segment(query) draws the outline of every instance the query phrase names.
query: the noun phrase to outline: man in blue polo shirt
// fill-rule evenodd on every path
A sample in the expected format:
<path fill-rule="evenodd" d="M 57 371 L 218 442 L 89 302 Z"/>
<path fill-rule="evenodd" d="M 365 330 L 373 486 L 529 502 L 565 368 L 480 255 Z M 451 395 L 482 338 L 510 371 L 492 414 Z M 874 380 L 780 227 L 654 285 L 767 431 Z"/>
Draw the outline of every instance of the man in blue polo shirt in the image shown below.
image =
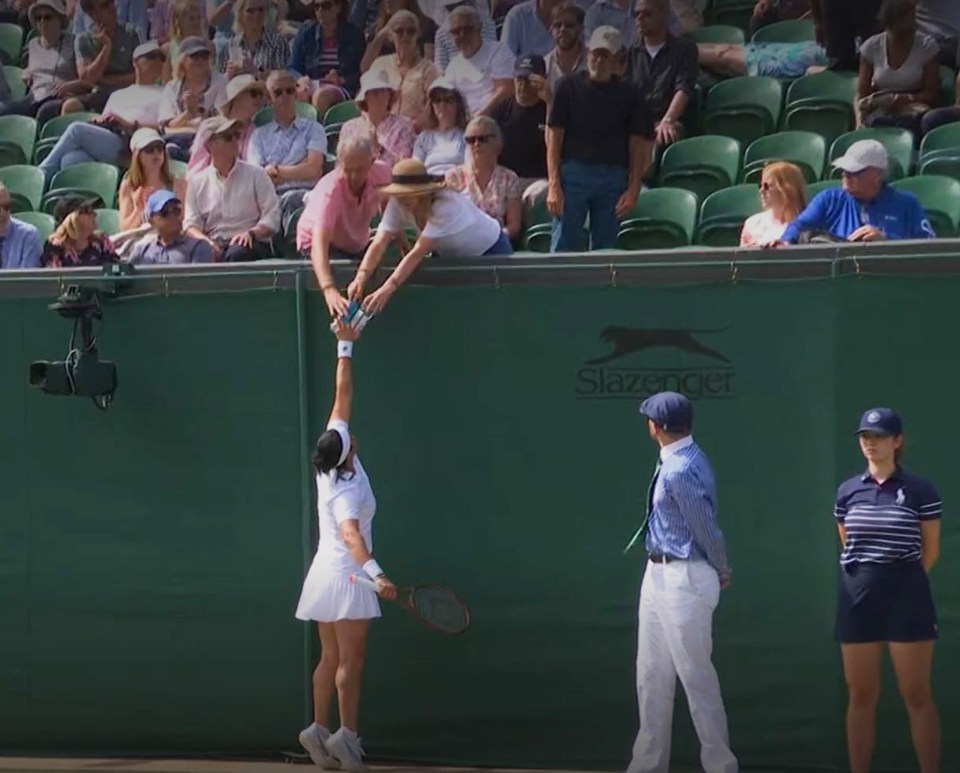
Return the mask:
<path fill-rule="evenodd" d="M 935 238 L 935 233 L 920 203 L 914 195 L 891 188 L 886 182 L 889 159 L 885 147 L 877 140 L 862 140 L 852 144 L 844 155 L 836 159 L 832 164 L 843 171 L 843 188 L 829 189 L 818 194 L 796 220 L 785 229 L 779 244 L 792 244 L 797 242 L 803 232 L 826 231 L 838 238 L 856 242 Z"/>

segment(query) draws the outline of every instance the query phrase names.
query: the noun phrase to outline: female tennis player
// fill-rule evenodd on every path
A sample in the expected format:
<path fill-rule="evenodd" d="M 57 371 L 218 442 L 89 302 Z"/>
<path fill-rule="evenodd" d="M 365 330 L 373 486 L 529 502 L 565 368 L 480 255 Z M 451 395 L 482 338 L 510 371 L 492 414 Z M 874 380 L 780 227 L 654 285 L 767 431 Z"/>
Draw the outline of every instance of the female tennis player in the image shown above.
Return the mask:
<path fill-rule="evenodd" d="M 370 619 L 381 617 L 377 593 L 349 582 L 349 575 L 364 572 L 378 584 L 380 597 L 395 599 L 397 591 L 372 556 L 372 524 L 377 504 L 366 472 L 356 452 L 356 440 L 349 432 L 353 388 L 351 362 L 354 344 L 360 333 L 338 319 L 335 325 L 338 352 L 335 399 L 325 432 L 319 436 L 312 459 L 316 472 L 319 524 L 319 542 L 317 552 L 305 579 L 296 612 L 297 619 L 318 621 L 322 656 L 313 676 L 314 723 L 300 733 L 299 740 L 314 762 L 323 768 L 351 771 L 365 771 L 357 728 L 361 678 Z M 329 730 L 329 712 L 335 688 L 337 693 L 341 728 L 332 735 Z"/>
<path fill-rule="evenodd" d="M 848 479 L 838 488 L 835 512 L 842 547 L 839 598 L 836 626 L 849 694 L 847 721 L 848 754 L 852 773 L 868 772 L 875 743 L 875 711 L 880 692 L 880 667 L 885 643 L 888 647 L 903 700 L 908 711 L 914 747 L 922 773 L 938 773 L 940 766 L 940 730 L 938 712 L 931 693 L 931 665 L 939 628 L 927 574 L 939 556 L 941 499 L 933 484 L 900 468 L 903 445 L 902 420 L 888 408 L 875 408 L 863 414 L 858 431 L 861 450 L 868 463 L 866 472 Z"/>

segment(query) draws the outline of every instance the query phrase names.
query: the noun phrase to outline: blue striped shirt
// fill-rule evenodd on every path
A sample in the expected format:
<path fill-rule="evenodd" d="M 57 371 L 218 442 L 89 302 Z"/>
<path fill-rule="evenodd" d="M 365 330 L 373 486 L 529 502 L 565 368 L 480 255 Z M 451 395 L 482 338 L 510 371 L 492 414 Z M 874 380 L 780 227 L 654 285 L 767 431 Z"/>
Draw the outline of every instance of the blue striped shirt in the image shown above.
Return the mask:
<path fill-rule="evenodd" d="M 838 488 L 834 514 L 836 521 L 846 530 L 846 542 L 840 558 L 841 564 L 858 563 L 891 563 L 897 561 L 919 561 L 922 555 L 921 521 L 940 519 L 942 512 L 941 498 L 933 484 L 898 467 L 892 476 L 881 484 L 875 481 L 868 472 L 849 479 Z"/>
<path fill-rule="evenodd" d="M 683 559 L 704 559 L 723 577 L 730 573 L 726 555 L 724 539 L 716 518 L 716 491 L 713 471 L 706 456 L 694 442 L 691 435 L 661 448 L 660 454 L 661 463 L 654 486 L 646 546 L 648 554 L 664 554 Z"/>

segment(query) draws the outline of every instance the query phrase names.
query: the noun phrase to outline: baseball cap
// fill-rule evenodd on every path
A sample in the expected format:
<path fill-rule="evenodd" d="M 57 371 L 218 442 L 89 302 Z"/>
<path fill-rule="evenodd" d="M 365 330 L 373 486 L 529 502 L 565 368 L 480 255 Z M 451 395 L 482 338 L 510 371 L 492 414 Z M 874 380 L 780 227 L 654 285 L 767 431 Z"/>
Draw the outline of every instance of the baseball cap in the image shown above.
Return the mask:
<path fill-rule="evenodd" d="M 649 397 L 642 402 L 638 411 L 668 432 L 686 432 L 692 428 L 693 412 L 692 403 L 684 395 L 674 392 L 660 392 Z"/>
<path fill-rule="evenodd" d="M 605 25 L 596 28 L 591 35 L 588 44 L 588 50 L 593 51 L 603 49 L 614 55 L 618 54 L 621 49 L 621 35 L 618 29 L 611 26 Z"/>
<path fill-rule="evenodd" d="M 158 142 L 164 144 L 164 139 L 155 129 L 149 128 L 140 128 L 133 133 L 130 140 L 130 148 L 131 152 L 136 152 Z"/>
<path fill-rule="evenodd" d="M 180 201 L 174 192 L 166 189 L 160 189 L 151 194 L 146 201 L 145 211 L 148 218 L 160 213 L 164 206 L 172 201 Z"/>
<path fill-rule="evenodd" d="M 179 56 L 189 56 L 196 53 L 205 52 L 211 53 L 211 45 L 209 41 L 199 36 L 190 36 L 182 40 L 179 45 Z"/>
<path fill-rule="evenodd" d="M 868 168 L 876 168 L 884 171 L 888 170 L 889 160 L 887 151 L 883 144 L 876 140 L 868 139 L 854 142 L 841 157 L 834 160 L 832 165 L 844 171 L 852 173 L 858 173 Z"/>
<path fill-rule="evenodd" d="M 153 53 L 158 52 L 162 55 L 163 53 L 159 43 L 155 40 L 150 40 L 141 44 L 134 49 L 132 58 L 135 60 Z"/>
<path fill-rule="evenodd" d="M 902 435 L 902 421 L 900 416 L 890 408 L 871 408 L 863 414 L 856 434 L 868 432 L 885 435 Z"/>
<path fill-rule="evenodd" d="M 515 63 L 514 72 L 514 77 L 523 77 L 533 74 L 542 76 L 546 76 L 546 68 L 545 61 L 542 57 L 534 55 L 522 55 L 516 59 Z"/>

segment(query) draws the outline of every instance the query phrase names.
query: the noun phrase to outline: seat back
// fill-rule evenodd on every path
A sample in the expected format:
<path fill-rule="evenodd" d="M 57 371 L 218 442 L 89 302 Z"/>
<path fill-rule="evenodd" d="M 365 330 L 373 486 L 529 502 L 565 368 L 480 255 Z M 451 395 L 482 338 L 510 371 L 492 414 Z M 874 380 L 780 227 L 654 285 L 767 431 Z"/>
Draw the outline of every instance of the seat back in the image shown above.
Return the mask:
<path fill-rule="evenodd" d="M 717 247 L 734 247 L 739 245 L 740 235 L 744 221 L 752 215 L 762 210 L 758 187 L 752 184 L 743 184 L 718 191 L 705 199 L 701 208 L 697 232 L 697 243 Z"/>
<path fill-rule="evenodd" d="M 671 248 L 691 244 L 695 233 L 699 203 L 697 196 L 689 190 L 665 187 L 648 190 L 641 193 L 632 211 L 622 223 L 617 245 L 620 249 L 635 250 Z"/>
<path fill-rule="evenodd" d="M 707 135 L 681 140 L 669 146 L 662 155 L 658 175 L 658 185 L 666 187 L 684 188 L 693 192 L 702 199 L 716 191 L 736 183 L 739 174 L 742 149 L 739 142 L 731 137 L 715 135 Z"/>
<path fill-rule="evenodd" d="M 24 156 L 15 163 L 22 164 L 28 164 L 32 158 L 36 135 L 36 120 L 28 116 L 12 115 L 0 116 L 0 141 L 5 143 L 12 147 L 19 148 Z"/>
<path fill-rule="evenodd" d="M 22 196 L 29 204 L 29 210 L 39 210 L 46 181 L 43 172 L 35 166 L 23 164 L 8 166 L 0 168 L 0 180 L 10 193 Z"/>
<path fill-rule="evenodd" d="M 16 218 L 37 228 L 43 241 L 46 241 L 56 228 L 56 222 L 52 215 L 43 212 L 35 211 L 29 211 L 16 214 Z"/>
<path fill-rule="evenodd" d="M 359 105 L 353 100 L 348 100 L 336 104 L 330 107 L 323 116 L 323 121 L 324 126 L 328 126 L 332 124 L 341 124 L 353 118 L 359 117 L 360 113 Z"/>
<path fill-rule="evenodd" d="M 744 155 L 742 182 L 758 182 L 764 166 L 771 161 L 787 161 L 799 167 L 808 183 L 820 180 L 825 165 L 827 146 L 823 137 L 817 133 L 797 131 L 785 131 L 758 139 L 747 148 Z"/>
<path fill-rule="evenodd" d="M 762 27 L 755 32 L 751 39 L 752 43 L 795 43 L 816 40 L 814 25 L 810 19 L 799 19 L 778 22 Z"/>
<path fill-rule="evenodd" d="M 909 192 L 916 196 L 923 207 L 932 226 L 939 238 L 956 238 L 960 232 L 960 181 L 951 177 L 936 175 L 922 175 L 894 181 L 891 185 L 895 189 Z"/>
<path fill-rule="evenodd" d="M 97 162 L 86 162 L 72 165 L 62 169 L 53 176 L 45 198 L 50 197 L 58 190 L 69 189 L 75 191 L 87 191 L 100 197 L 104 204 L 104 208 L 113 208 L 116 201 L 116 194 L 119 178 L 119 170 L 113 165 Z"/>
<path fill-rule="evenodd" d="M 775 131 L 779 121 L 783 91 L 779 81 L 765 76 L 743 76 L 720 82 L 711 89 L 707 95 L 705 107 L 704 130 L 706 134 L 718 134 L 736 138 L 744 148 L 757 139 Z"/>
<path fill-rule="evenodd" d="M 742 45 L 746 42 L 743 30 L 738 27 L 730 25 L 713 24 L 700 27 L 690 31 L 687 36 L 697 43 L 714 44 L 729 44 Z"/>

